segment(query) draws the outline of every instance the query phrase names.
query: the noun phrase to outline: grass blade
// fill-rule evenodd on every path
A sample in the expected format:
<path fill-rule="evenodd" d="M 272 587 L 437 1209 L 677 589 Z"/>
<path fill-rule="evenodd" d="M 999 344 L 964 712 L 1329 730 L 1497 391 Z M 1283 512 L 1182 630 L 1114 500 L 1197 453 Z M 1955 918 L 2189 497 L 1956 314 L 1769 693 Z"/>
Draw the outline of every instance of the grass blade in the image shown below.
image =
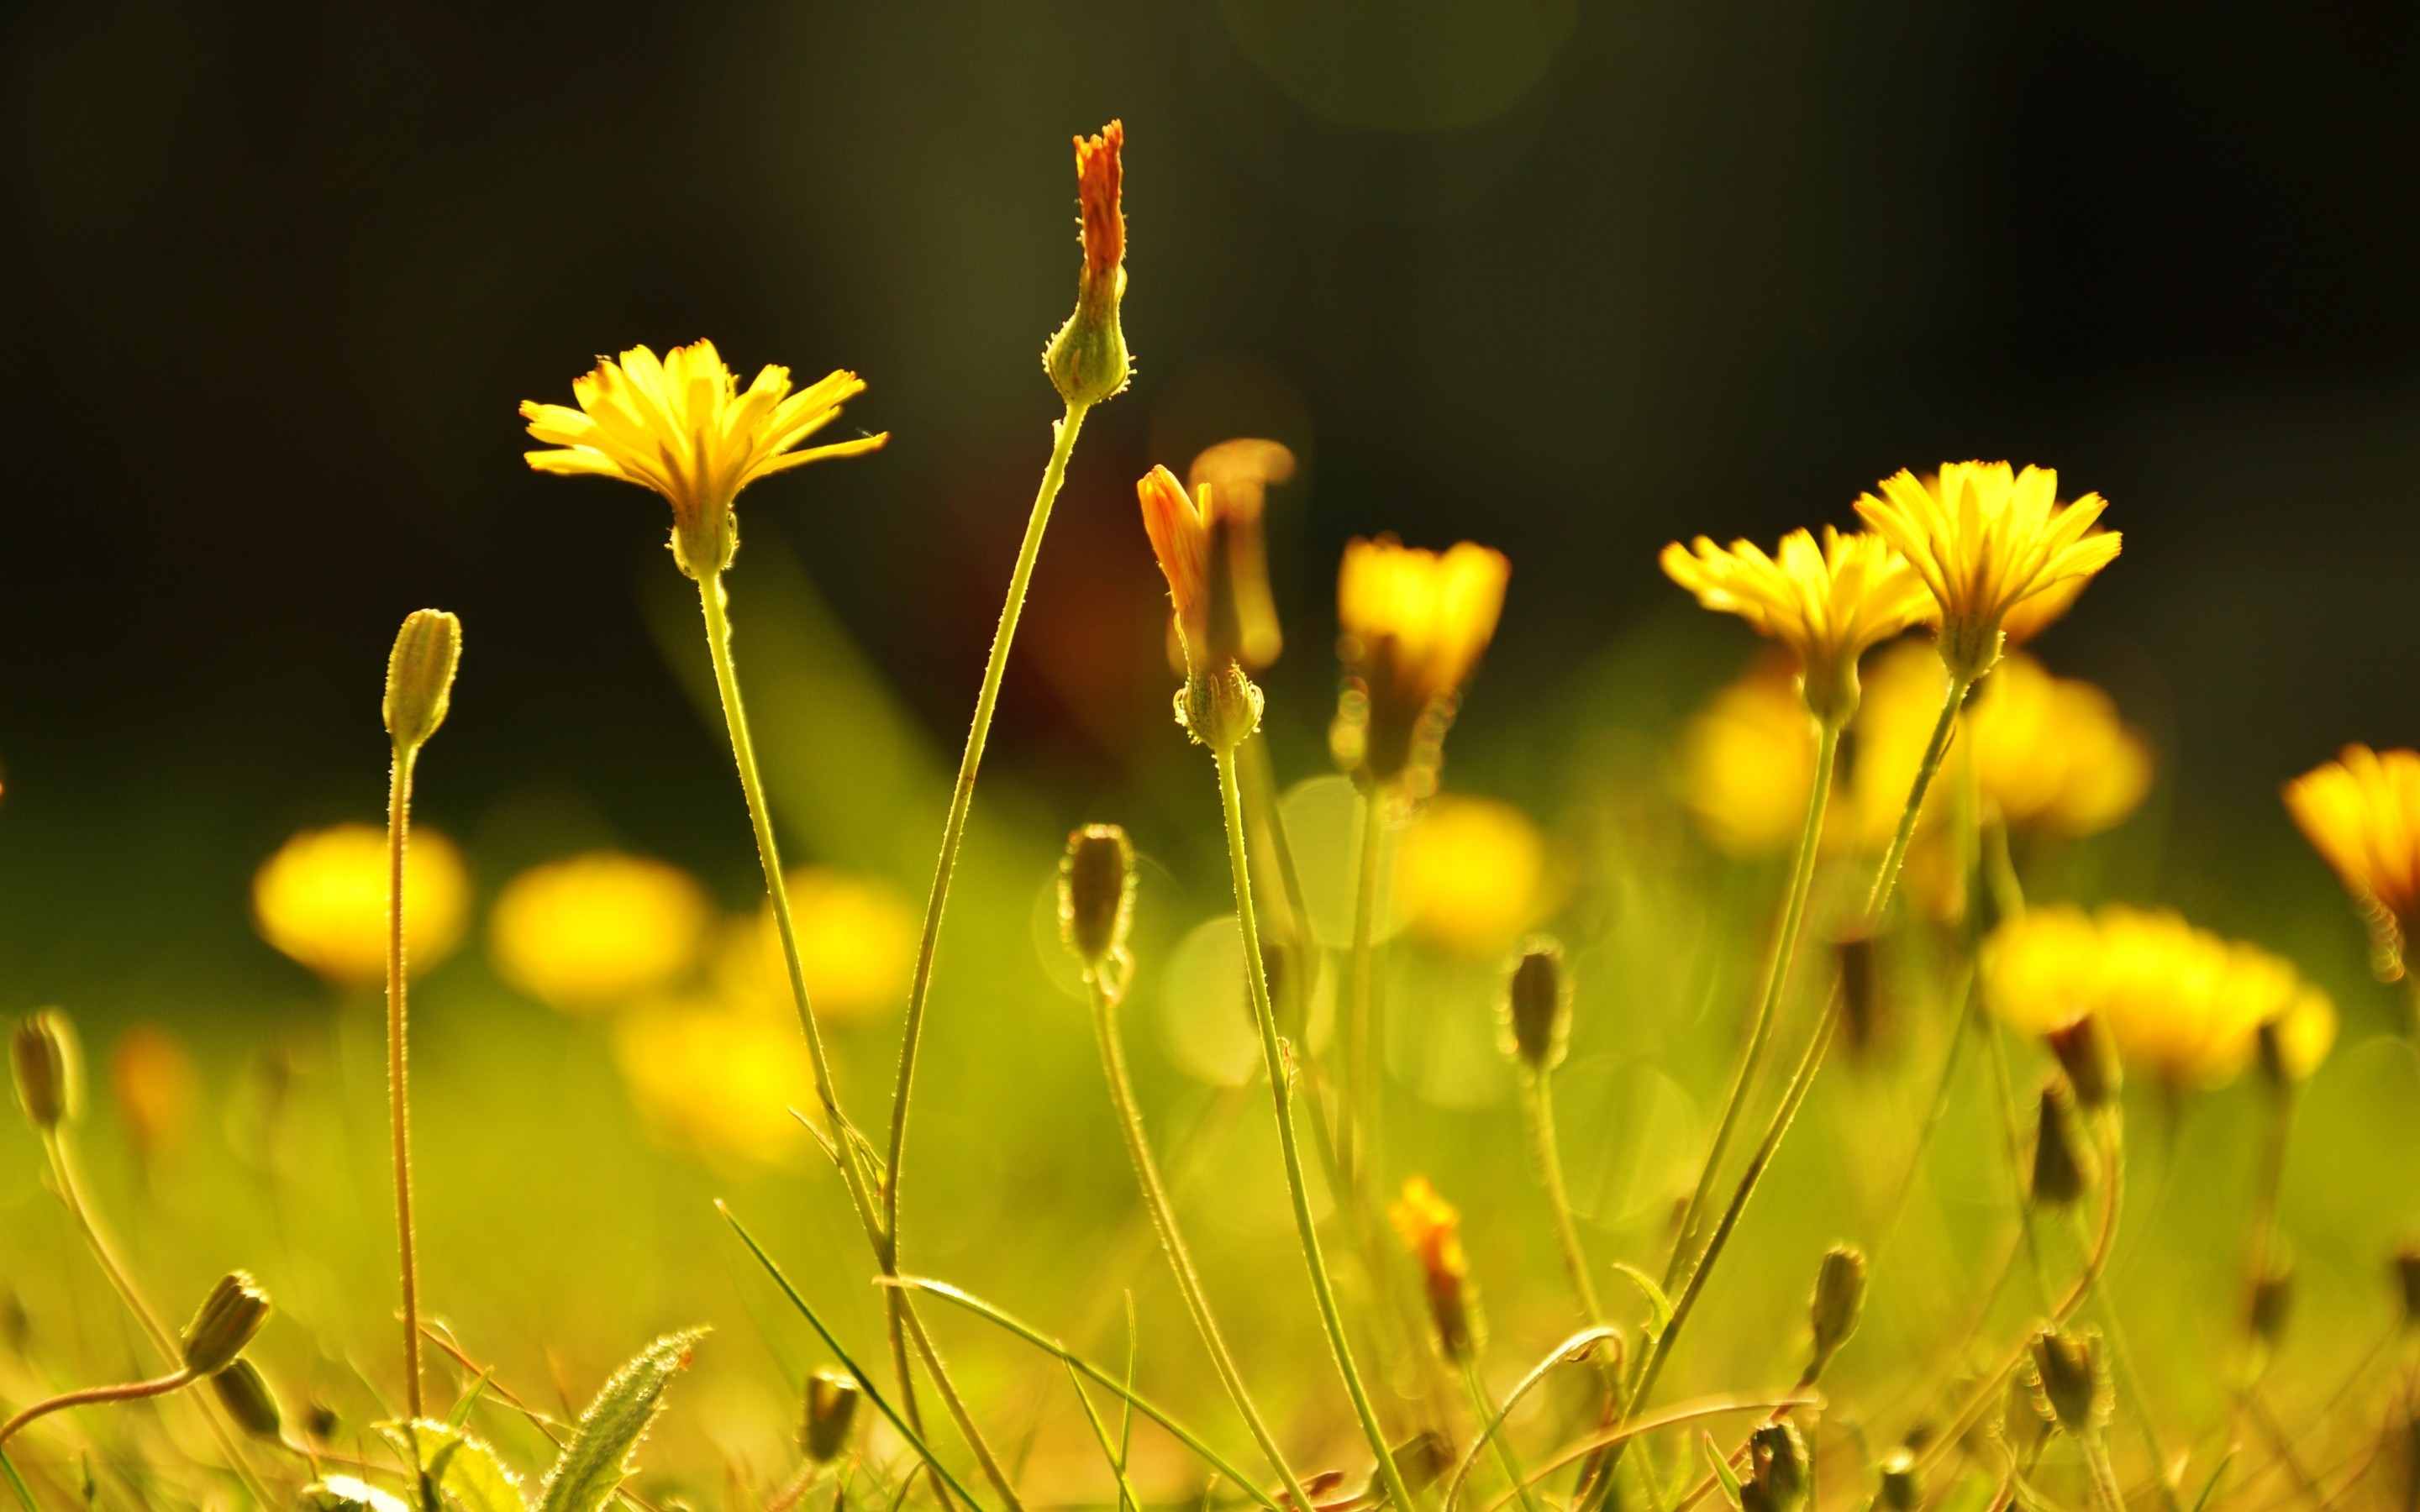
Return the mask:
<path fill-rule="evenodd" d="M 1601 1326 L 1581 1331 L 1563 1342 L 1543 1359 L 1515 1385 L 1457 1463 L 1442 1504 L 1450 1512 L 1473 1465 L 1504 1424 L 1512 1410 L 1559 1365 L 1581 1360 L 1601 1344 L 1620 1337 L 1618 1329 Z"/>
<path fill-rule="evenodd" d="M 978 1512 L 982 1512 L 982 1504 L 956 1479 L 849 1355 L 823 1321 L 792 1285 L 768 1254 L 758 1242 L 725 1204 L 718 1200 L 715 1206 L 782 1291 L 805 1319 L 870 1400 L 950 1489 Z"/>
<path fill-rule="evenodd" d="M 1063 1359 L 1074 1392 L 1104 1457 L 1111 1468 L 1119 1489 L 1121 1512 L 1140 1512 L 1140 1504 L 1128 1481 L 1124 1461 L 1111 1443 L 1107 1427 L 1084 1389 L 1082 1379 L 1074 1366 Z"/>

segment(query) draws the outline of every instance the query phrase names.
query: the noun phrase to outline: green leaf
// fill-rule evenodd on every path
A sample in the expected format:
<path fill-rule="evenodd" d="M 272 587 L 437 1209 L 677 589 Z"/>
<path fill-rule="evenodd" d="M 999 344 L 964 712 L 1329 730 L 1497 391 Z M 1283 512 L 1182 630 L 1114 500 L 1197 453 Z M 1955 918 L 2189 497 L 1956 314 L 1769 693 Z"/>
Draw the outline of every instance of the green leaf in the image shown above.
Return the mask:
<path fill-rule="evenodd" d="M 418 1464 L 452 1512 L 528 1512 L 520 1485 L 486 1443 L 450 1425 L 425 1419 L 411 1424 L 411 1436 L 408 1439 L 402 1423 L 379 1424 L 376 1430 L 410 1462 Z"/>
<path fill-rule="evenodd" d="M 493 1374 L 493 1366 L 482 1369 L 470 1385 L 461 1395 L 446 1420 L 450 1426 L 458 1428 L 468 1422 L 470 1415 L 489 1383 Z"/>
<path fill-rule="evenodd" d="M 1628 1264 L 1617 1260 L 1612 1267 L 1634 1283 L 1644 1295 L 1649 1304 L 1651 1315 L 1645 1326 L 1647 1336 L 1652 1340 L 1659 1338 L 1671 1320 L 1674 1308 L 1662 1288 L 1650 1275 Z"/>
<path fill-rule="evenodd" d="M 400 1499 L 354 1477 L 346 1475 L 329 1475 L 302 1489 L 300 1504 L 316 1512 L 410 1512 L 408 1505 Z"/>
<path fill-rule="evenodd" d="M 658 1338 L 610 1380 L 579 1421 L 575 1434 L 546 1478 L 538 1505 L 539 1512 L 600 1512 L 630 1471 L 630 1458 L 650 1425 L 672 1377 L 689 1365 L 695 1345 L 707 1330 L 693 1329 Z"/>
<path fill-rule="evenodd" d="M 1711 1466 L 1725 1497 L 1733 1508 L 1742 1507 L 1742 1483 L 1710 1432 L 1701 1430 L 1700 1446 L 1705 1458 Z"/>

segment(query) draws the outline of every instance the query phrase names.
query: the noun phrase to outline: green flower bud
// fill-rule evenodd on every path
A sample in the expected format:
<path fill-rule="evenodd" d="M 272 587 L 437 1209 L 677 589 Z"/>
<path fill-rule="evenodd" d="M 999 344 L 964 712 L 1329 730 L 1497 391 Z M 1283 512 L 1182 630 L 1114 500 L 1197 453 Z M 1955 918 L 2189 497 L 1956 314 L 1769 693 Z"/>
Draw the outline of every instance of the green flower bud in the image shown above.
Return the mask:
<path fill-rule="evenodd" d="M 203 1303 L 182 1335 L 184 1367 L 195 1376 L 211 1376 L 230 1365 L 261 1327 L 271 1309 L 271 1300 L 247 1273 L 239 1271 L 223 1277 Z"/>
<path fill-rule="evenodd" d="M 1215 671 L 1194 672 L 1175 696 L 1176 719 L 1195 743 L 1210 747 L 1214 751 L 1228 752 L 1258 730 L 1264 708 L 1264 693 L 1237 665 L 1230 663 Z"/>
<path fill-rule="evenodd" d="M 1862 1057 L 1872 1050 L 1884 1033 L 1885 1006 L 1881 990 L 1874 935 L 1869 931 L 1855 930 L 1836 940 L 1835 950 L 1840 991 L 1840 1030 L 1851 1051 Z"/>
<path fill-rule="evenodd" d="M 1800 1384 L 1813 1383 L 1856 1329 L 1861 1314 L 1866 1287 L 1866 1261 L 1862 1252 L 1852 1246 L 1835 1246 L 1823 1256 L 1809 1305 L 1814 1350 Z"/>
<path fill-rule="evenodd" d="M 240 1358 L 209 1379 L 212 1387 L 228 1414 L 245 1430 L 260 1438 L 274 1441 L 281 1437 L 282 1412 L 264 1377 L 249 1360 Z"/>
<path fill-rule="evenodd" d="M 1091 970 L 1124 952 L 1134 903 L 1136 878 L 1133 849 L 1124 829 L 1114 825 L 1089 825 L 1071 833 L 1060 870 L 1059 910 L 1062 937 L 1068 949 Z"/>
<path fill-rule="evenodd" d="M 2109 1415 L 2111 1394 L 2100 1363 L 2096 1330 L 2075 1333 L 2046 1327 L 2034 1334 L 2029 1348 L 2041 1396 L 2058 1427 L 2079 1438 L 2098 1433 Z"/>
<path fill-rule="evenodd" d="M 1742 1486 L 1741 1505 L 1744 1512 L 1797 1512 L 1807 1505 L 1810 1488 L 1809 1458 L 1805 1440 L 1793 1423 L 1784 1422 L 1759 1427 L 1750 1437 L 1749 1477 Z"/>
<path fill-rule="evenodd" d="M 418 747 L 436 732 L 446 717 L 460 648 L 460 623 L 455 615 L 441 609 L 413 610 L 403 622 L 391 651 L 383 704 L 384 724 L 398 748 L 410 750 Z"/>
<path fill-rule="evenodd" d="M 1892 1452 L 1882 1463 L 1879 1503 L 1888 1512 L 1916 1512 L 1923 1501 L 1923 1481 L 1914 1455 L 1903 1447 Z"/>
<path fill-rule="evenodd" d="M 1510 978 L 1505 1009 L 1510 1050 L 1534 1072 L 1544 1073 L 1561 1062 L 1565 1052 L 1570 1015 L 1571 990 L 1560 945 L 1551 938 L 1537 936 L 1525 943 L 1521 956 Z"/>
<path fill-rule="evenodd" d="M 810 1376 L 805 1388 L 799 1443 L 810 1460 L 820 1465 L 837 1458 L 846 1445 L 861 1390 L 855 1379 L 830 1370 L 820 1370 Z"/>
<path fill-rule="evenodd" d="M 2033 1171 L 2032 1191 L 2036 1202 L 2061 1208 L 2077 1201 L 2094 1181 L 2094 1163 L 2079 1126 L 2072 1095 L 2057 1081 L 2045 1085 L 2040 1106 L 2039 1130 Z"/>
<path fill-rule="evenodd" d="M 31 1125 L 45 1134 L 79 1118 L 82 1102 L 82 1064 L 77 1039 L 70 1021 L 56 1008 L 44 1008 L 28 1014 L 17 1024 L 11 1039 L 11 1059 L 18 1100 Z"/>
<path fill-rule="evenodd" d="M 2253 1337 L 2272 1349 L 2281 1340 L 2291 1313 L 2294 1273 L 2291 1259 L 2282 1255 L 2272 1256 L 2263 1273 L 2254 1281 L 2247 1307 L 2246 1325 Z"/>

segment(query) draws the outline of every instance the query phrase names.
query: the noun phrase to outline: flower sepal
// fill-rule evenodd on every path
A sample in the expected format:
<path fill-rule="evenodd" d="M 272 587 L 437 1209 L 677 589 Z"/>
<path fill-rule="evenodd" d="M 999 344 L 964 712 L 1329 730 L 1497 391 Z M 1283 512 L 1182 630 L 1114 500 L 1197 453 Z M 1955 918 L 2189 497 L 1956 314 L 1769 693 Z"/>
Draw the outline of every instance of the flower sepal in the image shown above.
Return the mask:
<path fill-rule="evenodd" d="M 1191 673 L 1174 698 L 1175 718 L 1195 742 L 1220 753 L 1229 752 L 1258 730 L 1265 702 L 1262 689 L 1232 661 L 1217 671 Z"/>

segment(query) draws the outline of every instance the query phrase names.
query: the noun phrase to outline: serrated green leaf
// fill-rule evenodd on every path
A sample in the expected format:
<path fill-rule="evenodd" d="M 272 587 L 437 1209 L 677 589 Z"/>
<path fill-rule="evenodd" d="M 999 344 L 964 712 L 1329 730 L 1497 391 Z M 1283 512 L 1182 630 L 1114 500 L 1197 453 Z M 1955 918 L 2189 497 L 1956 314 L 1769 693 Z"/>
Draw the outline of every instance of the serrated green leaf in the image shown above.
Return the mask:
<path fill-rule="evenodd" d="M 527 1512 L 525 1500 L 518 1482 L 486 1443 L 450 1425 L 425 1419 L 413 1423 L 411 1439 L 406 1437 L 403 1424 L 379 1424 L 376 1430 L 406 1458 L 418 1464 L 436 1488 L 444 1504 L 455 1512 Z"/>
<path fill-rule="evenodd" d="M 660 1337 L 612 1377 L 580 1420 L 574 1435 L 545 1479 L 538 1505 L 539 1512 L 599 1512 L 630 1471 L 630 1458 L 648 1428 L 670 1380 L 689 1364 L 693 1347 L 707 1330 L 696 1329 Z"/>
<path fill-rule="evenodd" d="M 341 1474 L 327 1476 L 304 1488 L 300 1498 L 302 1505 L 318 1512 L 410 1512 L 409 1506 L 401 1499 L 354 1477 Z"/>
<path fill-rule="evenodd" d="M 1673 1312 L 1672 1304 L 1661 1286 L 1646 1273 L 1628 1264 L 1616 1261 L 1613 1268 L 1636 1285 L 1645 1297 L 1650 1306 L 1651 1316 L 1645 1326 L 1645 1332 L 1651 1340 L 1659 1338 L 1669 1324 Z"/>
<path fill-rule="evenodd" d="M 1734 1509 L 1743 1505 L 1742 1483 L 1710 1432 L 1701 1430 L 1700 1445 L 1705 1458 L 1712 1468 L 1724 1496 Z"/>

